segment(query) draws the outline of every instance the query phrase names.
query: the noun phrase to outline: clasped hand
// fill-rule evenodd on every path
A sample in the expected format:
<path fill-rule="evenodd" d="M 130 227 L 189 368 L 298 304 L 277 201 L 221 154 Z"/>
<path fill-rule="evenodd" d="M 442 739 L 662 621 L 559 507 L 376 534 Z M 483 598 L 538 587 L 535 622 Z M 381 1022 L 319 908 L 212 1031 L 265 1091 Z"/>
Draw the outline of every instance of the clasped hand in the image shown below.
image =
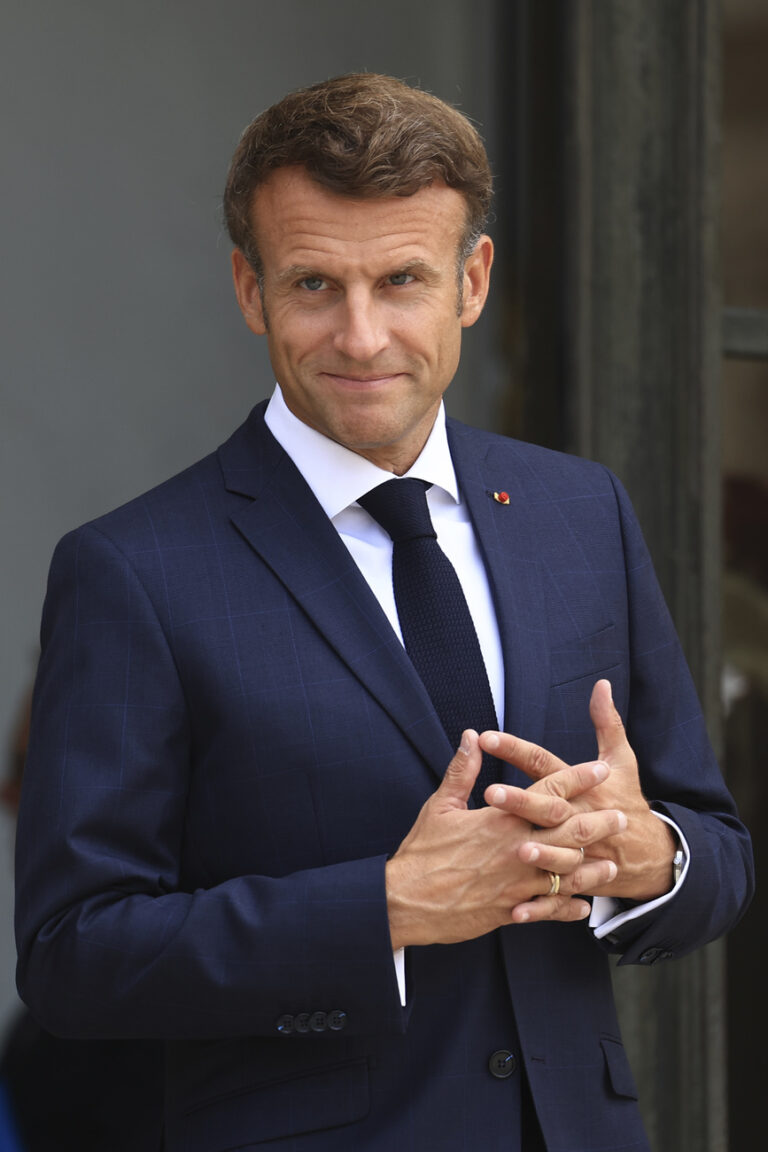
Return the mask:
<path fill-rule="evenodd" d="M 437 790 L 424 805 L 414 825 L 386 867 L 387 900 L 393 949 L 406 945 L 457 942 L 485 934 L 502 925 L 543 920 L 578 921 L 589 915 L 590 905 L 582 896 L 609 895 L 647 901 L 669 889 L 675 842 L 668 826 L 653 814 L 641 791 L 636 760 L 612 701 L 609 681 L 596 683 L 589 707 L 598 742 L 598 760 L 569 766 L 543 748 L 505 733 L 467 731 Z M 516 766 L 535 781 L 526 789 L 498 784 L 485 790 L 486 808 L 468 809 L 468 800 L 481 764 L 483 750 Z M 561 876 L 558 894 L 550 894 L 552 872 Z"/>

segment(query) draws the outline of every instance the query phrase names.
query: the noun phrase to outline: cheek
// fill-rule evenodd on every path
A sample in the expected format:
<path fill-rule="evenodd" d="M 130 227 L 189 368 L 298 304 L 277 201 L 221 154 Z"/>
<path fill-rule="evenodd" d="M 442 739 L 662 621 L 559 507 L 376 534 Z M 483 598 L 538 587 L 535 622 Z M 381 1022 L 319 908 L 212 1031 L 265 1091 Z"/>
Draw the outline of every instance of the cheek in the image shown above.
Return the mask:
<path fill-rule="evenodd" d="M 455 366 L 458 362 L 461 345 L 461 329 L 458 324 L 455 315 L 450 322 L 444 322 L 434 334 L 432 342 L 432 359 L 435 364 L 441 367 Z"/>
<path fill-rule="evenodd" d="M 446 354 L 450 355 L 456 342 L 454 331 L 456 324 L 455 316 L 452 321 L 441 313 L 430 312 L 426 315 L 422 314 L 407 317 L 404 323 L 392 328 L 392 336 L 413 353 L 428 362 L 434 364 L 443 360 Z"/>
<path fill-rule="evenodd" d="M 325 350 L 332 342 L 335 329 L 332 319 L 328 316 L 323 316 L 310 314 L 293 324 L 290 331 L 286 336 L 285 343 L 286 353 L 294 363 L 300 363 Z"/>
<path fill-rule="evenodd" d="M 279 363 L 284 367 L 297 368 L 320 346 L 320 338 L 313 329 L 313 325 L 293 324 L 289 327 L 282 325 L 276 319 L 271 322 L 268 337 L 271 360 L 275 363 Z"/>

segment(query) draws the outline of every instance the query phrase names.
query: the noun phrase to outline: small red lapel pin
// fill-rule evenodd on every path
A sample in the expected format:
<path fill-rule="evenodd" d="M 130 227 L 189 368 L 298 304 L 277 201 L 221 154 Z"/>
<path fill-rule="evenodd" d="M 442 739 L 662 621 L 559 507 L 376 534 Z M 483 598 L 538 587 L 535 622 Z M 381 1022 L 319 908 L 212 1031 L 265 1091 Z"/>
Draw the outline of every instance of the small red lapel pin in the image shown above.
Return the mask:
<path fill-rule="evenodd" d="M 491 493 L 495 501 L 503 505 L 508 505 L 510 502 L 510 495 L 505 491 L 495 491 Z"/>

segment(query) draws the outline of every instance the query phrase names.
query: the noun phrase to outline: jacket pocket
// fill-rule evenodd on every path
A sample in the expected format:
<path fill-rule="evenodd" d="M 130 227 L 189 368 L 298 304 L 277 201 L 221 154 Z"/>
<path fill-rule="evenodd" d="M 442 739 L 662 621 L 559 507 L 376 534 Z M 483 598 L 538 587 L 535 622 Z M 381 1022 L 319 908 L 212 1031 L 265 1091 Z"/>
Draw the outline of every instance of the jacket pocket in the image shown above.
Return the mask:
<path fill-rule="evenodd" d="M 358 1060 L 353 1063 L 322 1068 L 290 1079 L 271 1081 L 237 1093 L 231 1093 L 187 1112 L 183 1152 L 234 1152 L 282 1137 L 341 1126 L 361 1119 L 369 1111 L 368 1061 Z"/>
<path fill-rule="evenodd" d="M 604 1035 L 600 1040 L 605 1060 L 609 1083 L 615 1094 L 637 1100 L 638 1092 L 630 1065 L 623 1044 L 620 1040 Z"/>
<path fill-rule="evenodd" d="M 626 654 L 618 648 L 615 625 L 611 624 L 586 637 L 577 637 L 570 643 L 558 646 L 552 650 L 550 660 L 551 682 L 553 689 L 588 676 L 600 677 L 600 673 L 607 671 L 624 659 Z"/>

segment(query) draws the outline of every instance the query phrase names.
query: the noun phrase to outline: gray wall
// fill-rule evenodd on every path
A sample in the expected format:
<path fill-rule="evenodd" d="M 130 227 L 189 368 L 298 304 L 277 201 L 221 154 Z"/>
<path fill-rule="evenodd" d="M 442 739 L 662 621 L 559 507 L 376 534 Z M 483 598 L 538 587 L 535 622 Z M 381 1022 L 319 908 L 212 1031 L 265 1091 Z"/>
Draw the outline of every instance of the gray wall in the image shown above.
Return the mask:
<path fill-rule="evenodd" d="M 244 124 L 287 90 L 346 70 L 386 71 L 419 82 L 488 124 L 492 0 L 282 0 L 278 4 L 252 0 L 4 0 L 0 23 L 0 111 L 2 130 L 2 279 L 0 285 L 0 538 L 4 543 L 0 582 L 3 628 L 0 649 L 0 736 L 7 737 L 25 685 L 31 676 L 47 566 L 56 540 L 67 530 L 146 489 L 215 447 L 271 387 L 266 351 L 242 322 L 230 288 L 227 241 L 220 227 L 219 200 L 228 161 Z M 489 321 L 471 332 L 464 378 L 453 390 L 452 410 L 487 423 L 499 374 L 490 350 Z M 13 1002 L 10 820 L 2 820 L 0 850 L 0 1023 Z"/>

